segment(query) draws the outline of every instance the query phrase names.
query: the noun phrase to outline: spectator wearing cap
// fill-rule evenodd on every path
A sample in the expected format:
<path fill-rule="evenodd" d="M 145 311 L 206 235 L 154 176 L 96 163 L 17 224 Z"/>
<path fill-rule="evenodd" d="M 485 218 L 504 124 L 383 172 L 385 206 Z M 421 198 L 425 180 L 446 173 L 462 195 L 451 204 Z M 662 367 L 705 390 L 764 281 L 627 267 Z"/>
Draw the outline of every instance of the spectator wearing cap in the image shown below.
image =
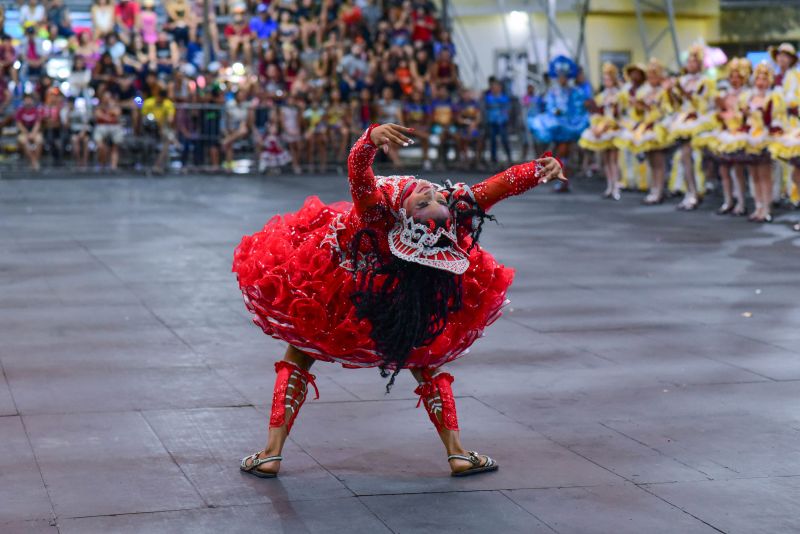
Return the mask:
<path fill-rule="evenodd" d="M 231 60 L 241 59 L 249 66 L 252 62 L 252 42 L 253 34 L 249 22 L 245 18 L 246 5 L 242 3 L 238 3 L 234 6 L 231 20 L 224 30 L 224 34 L 228 41 L 228 50 Z"/>
<path fill-rule="evenodd" d="M 38 78 L 43 72 L 43 67 L 47 60 L 47 54 L 43 45 L 43 40 L 37 35 L 35 26 L 28 26 L 25 31 L 25 37 L 21 40 L 18 50 L 18 56 L 26 67 L 26 73 L 29 78 Z"/>
<path fill-rule="evenodd" d="M 43 144 L 43 138 L 41 130 L 42 122 L 42 114 L 40 106 L 37 105 L 34 95 L 29 93 L 24 96 L 22 105 L 16 112 L 15 117 L 17 128 L 19 132 L 18 137 L 19 148 L 26 158 L 34 171 L 38 171 L 40 167 L 40 159 L 42 154 Z"/>

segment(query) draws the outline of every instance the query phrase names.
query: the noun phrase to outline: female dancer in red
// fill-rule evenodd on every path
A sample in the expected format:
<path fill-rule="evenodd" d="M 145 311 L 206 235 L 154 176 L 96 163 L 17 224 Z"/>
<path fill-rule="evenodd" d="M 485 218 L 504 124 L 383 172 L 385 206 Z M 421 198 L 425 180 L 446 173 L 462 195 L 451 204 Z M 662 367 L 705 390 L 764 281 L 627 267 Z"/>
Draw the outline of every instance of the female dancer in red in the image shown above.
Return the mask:
<path fill-rule="evenodd" d="M 371 167 L 378 147 L 409 146 L 413 130 L 392 124 L 372 125 L 353 146 L 348 159 L 349 179 L 353 203 L 324 204 L 316 197 L 309 197 L 298 212 L 272 218 L 259 233 L 244 237 L 235 252 L 233 266 L 246 304 L 265 333 L 289 343 L 284 359 L 275 364 L 277 372 L 266 449 L 243 459 L 240 470 L 266 479 L 278 475 L 282 448 L 306 396 L 309 384 L 317 391 L 310 368 L 316 360 L 338 362 L 347 367 L 379 367 L 384 378 L 391 373 L 387 393 L 400 369 L 409 368 L 419 383 L 417 393 L 446 448 L 452 474 L 458 477 L 497 469 L 497 463 L 489 457 L 465 450 L 461 444 L 451 375 L 439 369 L 461 355 L 501 313 L 514 271 L 500 264 L 477 242 L 487 211 L 499 201 L 554 178 L 565 180 L 558 161 L 548 157 L 513 167 L 473 187 L 461 184 L 441 186 L 409 176 L 374 177 Z"/>

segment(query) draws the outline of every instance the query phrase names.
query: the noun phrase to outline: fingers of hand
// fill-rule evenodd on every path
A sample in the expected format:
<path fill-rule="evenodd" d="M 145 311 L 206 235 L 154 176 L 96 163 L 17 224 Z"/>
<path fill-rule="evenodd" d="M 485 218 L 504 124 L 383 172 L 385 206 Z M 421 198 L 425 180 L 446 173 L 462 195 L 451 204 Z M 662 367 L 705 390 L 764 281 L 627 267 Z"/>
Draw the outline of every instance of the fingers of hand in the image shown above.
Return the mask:
<path fill-rule="evenodd" d="M 399 139 L 398 144 L 406 146 L 413 144 L 413 140 L 405 135 L 410 129 L 401 126 L 395 125 L 390 125 L 390 130 L 393 135 L 398 139 Z"/>

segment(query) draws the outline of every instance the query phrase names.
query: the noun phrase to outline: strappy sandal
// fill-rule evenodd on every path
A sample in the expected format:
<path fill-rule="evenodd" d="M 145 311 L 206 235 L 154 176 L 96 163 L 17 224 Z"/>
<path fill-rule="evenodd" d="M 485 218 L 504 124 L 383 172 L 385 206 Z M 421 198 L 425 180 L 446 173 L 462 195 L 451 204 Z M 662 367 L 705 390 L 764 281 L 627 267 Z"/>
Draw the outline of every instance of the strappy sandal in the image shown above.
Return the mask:
<path fill-rule="evenodd" d="M 484 455 L 480 455 L 474 451 L 468 451 L 469 456 L 455 454 L 448 456 L 448 460 L 455 459 L 464 460 L 470 462 L 473 466 L 463 471 L 455 472 L 451 472 L 451 477 L 463 477 L 491 471 L 496 471 L 499 466 L 495 460 L 488 456 Z M 481 458 L 485 458 L 486 462 L 482 465 Z"/>
<path fill-rule="evenodd" d="M 242 459 L 240 466 L 241 471 L 259 478 L 276 478 L 278 473 L 269 473 L 258 470 L 257 467 L 265 463 L 276 461 L 282 461 L 283 457 L 279 455 L 264 457 L 266 458 L 258 458 L 258 455 L 264 451 L 260 451 Z M 250 465 L 246 464 L 249 459 L 251 461 Z"/>

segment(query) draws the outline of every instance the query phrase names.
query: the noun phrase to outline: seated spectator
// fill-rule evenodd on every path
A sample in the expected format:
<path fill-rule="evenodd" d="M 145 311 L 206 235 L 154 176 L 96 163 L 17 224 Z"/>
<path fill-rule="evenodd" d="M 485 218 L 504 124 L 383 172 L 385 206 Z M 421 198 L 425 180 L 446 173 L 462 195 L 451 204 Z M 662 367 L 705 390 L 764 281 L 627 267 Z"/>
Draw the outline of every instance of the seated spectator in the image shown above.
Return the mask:
<path fill-rule="evenodd" d="M 68 129 L 69 143 L 71 147 L 74 160 L 79 169 L 85 169 L 88 167 L 89 155 L 89 145 L 91 125 L 90 124 L 91 117 L 86 99 L 82 97 L 69 97 L 67 103 L 62 109 L 61 121 Z"/>
<path fill-rule="evenodd" d="M 311 49 L 312 38 L 315 45 L 321 43 L 321 34 L 322 24 L 320 24 L 320 10 L 317 4 L 314 0 L 302 0 L 297 14 L 299 23 L 301 40 L 303 49 Z"/>
<path fill-rule="evenodd" d="M 265 48 L 273 34 L 278 30 L 278 23 L 272 17 L 270 11 L 270 7 L 263 3 L 259 3 L 256 9 L 256 15 L 251 18 L 249 25 L 251 31 L 254 36 L 259 42 L 259 48 Z"/>
<path fill-rule="evenodd" d="M 158 26 L 158 17 L 155 11 L 155 0 L 143 0 L 139 17 L 140 23 L 140 32 L 146 45 L 154 45 L 158 39 L 159 35 Z"/>
<path fill-rule="evenodd" d="M 38 0 L 28 0 L 27 2 L 23 3 L 19 9 L 19 23 L 23 30 L 27 31 L 30 28 L 35 28 L 42 24 L 46 21 L 46 13 L 45 6 L 41 4 Z"/>
<path fill-rule="evenodd" d="M 115 21 L 115 7 L 110 0 L 95 0 L 90 10 L 92 29 L 96 40 L 104 38 L 108 35 L 114 33 Z"/>
<path fill-rule="evenodd" d="M 196 25 L 203 22 L 195 20 L 190 0 L 165 0 L 164 6 L 167 16 L 167 21 L 164 28 L 180 46 L 187 46 L 189 42 L 196 39 Z M 213 25 L 215 22 L 208 21 Z"/>
<path fill-rule="evenodd" d="M 233 166 L 234 143 L 246 139 L 250 136 L 250 132 L 248 122 L 250 104 L 247 100 L 247 93 L 245 89 L 240 87 L 233 99 L 226 104 L 222 144 L 222 148 L 225 155 L 225 161 L 224 165 L 227 170 L 232 170 Z"/>
<path fill-rule="evenodd" d="M 326 127 L 328 138 L 328 146 L 333 147 L 336 154 L 345 154 L 350 143 L 351 125 L 351 114 L 349 105 L 343 102 L 341 92 L 335 88 L 331 92 L 326 114 L 327 123 Z"/>
<path fill-rule="evenodd" d="M 136 34 L 131 41 L 126 47 L 125 52 L 121 59 L 121 63 L 123 70 L 126 74 L 140 75 L 146 71 L 150 62 L 150 56 L 141 35 Z"/>
<path fill-rule="evenodd" d="M 129 42 L 131 37 L 135 33 L 141 33 L 140 6 L 136 0 L 118 0 L 114 9 L 114 13 L 116 30 L 120 35 L 121 39 L 125 42 Z"/>
<path fill-rule="evenodd" d="M 110 55 L 107 51 L 101 57 L 92 71 L 91 78 L 91 85 L 98 93 L 101 86 L 115 93 L 115 95 L 119 95 L 119 81 L 123 74 L 121 66 L 115 63 Z"/>
<path fill-rule="evenodd" d="M 430 77 L 430 81 L 432 85 L 440 86 L 444 86 L 448 91 L 453 92 L 457 90 L 459 86 L 458 68 L 453 60 L 449 49 L 445 48 L 440 52 L 431 68 Z"/>
<path fill-rule="evenodd" d="M 228 41 L 228 52 L 229 56 L 232 61 L 241 60 L 249 66 L 252 62 L 252 47 L 251 43 L 253 35 L 249 23 L 245 17 L 245 5 L 239 2 L 234 8 L 231 22 L 225 27 L 224 34 Z"/>
<path fill-rule="evenodd" d="M 13 66 L 17 60 L 17 53 L 13 45 L 11 37 L 4 33 L 0 37 L 0 77 L 6 82 L 10 80 L 16 82 L 18 81 L 18 70 Z"/>
<path fill-rule="evenodd" d="M 451 58 L 454 58 L 456 54 L 456 48 L 452 41 L 450 33 L 445 29 L 441 29 L 436 40 L 433 43 L 433 56 L 438 58 L 443 50 L 448 50 Z"/>
<path fill-rule="evenodd" d="M 42 112 L 33 95 L 29 93 L 24 96 L 22 105 L 17 111 L 15 117 L 17 127 L 19 132 L 18 137 L 19 149 L 27 159 L 31 167 L 34 171 L 38 171 L 40 167 L 40 162 L 43 146 L 43 138 L 41 130 L 42 126 Z"/>
<path fill-rule="evenodd" d="M 95 129 L 93 135 L 93 139 L 98 148 L 98 163 L 112 170 L 117 170 L 119 159 L 119 148 L 124 139 L 125 132 L 121 122 L 122 111 L 114 94 L 110 91 L 102 91 L 100 101 L 94 112 Z"/>
<path fill-rule="evenodd" d="M 168 159 L 170 146 L 176 141 L 174 126 L 176 111 L 175 105 L 167 96 L 166 88 L 159 84 L 153 88 L 153 94 L 145 100 L 141 108 L 142 116 L 151 121 L 157 126 L 160 144 L 160 149 L 159 154 L 153 166 L 153 171 L 157 173 L 163 173 Z"/>
<path fill-rule="evenodd" d="M 411 16 L 412 26 L 413 27 L 411 35 L 412 42 L 421 44 L 426 47 L 430 47 L 437 24 L 433 16 L 428 11 L 424 5 L 418 4 Z"/>
<path fill-rule="evenodd" d="M 218 170 L 220 166 L 220 154 L 223 113 L 222 108 L 224 101 L 224 95 L 218 86 L 214 85 L 201 91 L 198 96 L 198 100 L 203 106 L 200 118 L 200 140 L 205 153 L 207 152 L 209 157 L 212 171 Z"/>
<path fill-rule="evenodd" d="M 157 74 L 170 75 L 178 68 L 180 60 L 180 54 L 177 44 L 171 39 L 169 34 L 164 31 L 159 31 L 156 42 L 148 45 L 149 55 L 151 64 L 155 64 Z"/>
<path fill-rule="evenodd" d="M 278 111 L 283 140 L 288 147 L 292 160 L 293 172 L 298 175 L 301 171 L 300 162 L 303 141 L 301 119 L 304 110 L 300 106 L 300 101 L 293 96 L 290 96 Z"/>
<path fill-rule="evenodd" d="M 12 94 L 8 87 L 8 83 L 0 83 L 0 130 L 15 123 L 15 116 L 16 110 L 12 104 L 13 102 Z"/>
<path fill-rule="evenodd" d="M 78 33 L 78 42 L 73 55 L 83 57 L 89 69 L 93 69 L 100 58 L 101 54 L 98 49 L 97 42 L 88 31 Z"/>
<path fill-rule="evenodd" d="M 18 56 L 26 68 L 26 76 L 35 79 L 42 75 L 44 66 L 47 60 L 47 54 L 44 48 L 42 39 L 36 35 L 36 30 L 33 26 L 29 26 L 25 31 L 25 37 L 21 40 L 18 51 Z"/>
<path fill-rule="evenodd" d="M 280 23 L 278 29 L 278 38 L 282 45 L 292 44 L 297 41 L 300 35 L 300 28 L 293 20 L 290 11 L 284 10 L 280 16 Z"/>
<path fill-rule="evenodd" d="M 72 28 L 72 24 L 69 10 L 62 0 L 51 0 L 47 12 L 47 21 L 50 27 L 56 31 L 50 30 L 51 37 L 56 36 L 64 38 L 72 38 L 75 34 Z"/>
<path fill-rule="evenodd" d="M 86 66 L 86 60 L 81 56 L 74 56 L 72 59 L 72 68 L 67 79 L 69 86 L 68 96 L 88 96 L 86 91 L 90 86 L 92 79 L 92 72 Z"/>

